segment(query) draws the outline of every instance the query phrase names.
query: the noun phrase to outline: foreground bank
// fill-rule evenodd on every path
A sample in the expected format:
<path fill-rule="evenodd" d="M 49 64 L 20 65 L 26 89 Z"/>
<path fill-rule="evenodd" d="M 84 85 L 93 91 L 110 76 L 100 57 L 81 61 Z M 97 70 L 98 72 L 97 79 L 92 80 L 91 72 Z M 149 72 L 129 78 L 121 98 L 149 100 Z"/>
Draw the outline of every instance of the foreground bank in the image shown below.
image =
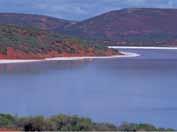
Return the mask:
<path fill-rule="evenodd" d="M 142 124 L 124 123 L 118 126 L 113 124 L 107 123 L 100 123 L 94 122 L 90 119 L 88 118 L 84 118 L 76 116 L 60 115 L 53 116 L 49 117 L 38 116 L 34 117 L 19 117 L 8 114 L 0 114 L 0 130 L 17 130 L 22 131 L 20 130 L 29 131 L 172 131 L 173 129 L 158 128 L 152 125 L 146 124 Z"/>

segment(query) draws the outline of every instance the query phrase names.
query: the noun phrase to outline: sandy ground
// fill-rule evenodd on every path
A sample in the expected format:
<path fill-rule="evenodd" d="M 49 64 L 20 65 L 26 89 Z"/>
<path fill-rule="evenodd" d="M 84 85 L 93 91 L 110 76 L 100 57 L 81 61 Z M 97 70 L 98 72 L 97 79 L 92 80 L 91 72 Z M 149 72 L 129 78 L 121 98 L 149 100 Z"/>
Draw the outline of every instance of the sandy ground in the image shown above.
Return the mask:
<path fill-rule="evenodd" d="M 76 57 L 61 57 L 49 58 L 38 60 L 25 60 L 19 59 L 21 60 L 15 59 L 2 59 L 0 60 L 0 64 L 4 64 L 15 63 L 23 63 L 38 62 L 48 61 L 59 60 L 76 60 L 91 59 L 103 59 L 118 58 L 122 58 L 131 57 L 135 57 L 139 56 L 139 54 L 127 52 L 120 52 L 124 55 L 105 56 L 92 56 Z"/>
<path fill-rule="evenodd" d="M 160 50 L 164 50 L 162 49 L 167 50 L 177 50 L 177 47 L 146 47 L 132 46 L 108 46 L 108 48 L 119 49 L 149 49 Z"/>

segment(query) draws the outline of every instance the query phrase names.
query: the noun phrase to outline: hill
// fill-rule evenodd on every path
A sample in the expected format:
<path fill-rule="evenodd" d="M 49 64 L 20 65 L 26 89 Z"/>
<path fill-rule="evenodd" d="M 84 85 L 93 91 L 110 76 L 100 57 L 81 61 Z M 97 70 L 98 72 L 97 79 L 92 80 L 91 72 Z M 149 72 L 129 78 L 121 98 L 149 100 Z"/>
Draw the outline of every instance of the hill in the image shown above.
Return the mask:
<path fill-rule="evenodd" d="M 176 26 L 177 20 L 177 9 L 169 9 L 147 8 L 129 8 L 127 9 L 123 9 L 119 10 L 111 11 L 89 19 L 80 22 L 76 22 L 55 18 L 46 16 L 38 15 L 23 14 L 9 13 L 0 13 L 0 24 L 11 24 L 24 27 L 33 27 L 54 32 L 57 32 L 76 37 L 86 39 L 92 43 L 97 43 L 100 45 L 111 45 L 134 46 L 177 46 L 177 30 Z"/>
<path fill-rule="evenodd" d="M 82 56 L 105 56 L 118 54 L 118 52 L 114 50 L 109 49 L 102 46 L 93 45 L 79 39 L 68 37 L 58 33 L 55 33 L 44 30 L 42 30 L 34 28 L 28 28 L 20 27 L 12 25 L 0 25 L 0 59 L 42 59 L 48 57 L 55 57 Z"/>
<path fill-rule="evenodd" d="M 56 31 L 60 32 L 61 29 L 62 31 L 64 27 L 70 25 L 71 25 L 76 22 L 61 19 L 47 16 L 41 15 L 26 14 L 14 13 L 0 13 L 0 24 L 4 24 L 20 26 L 27 27 L 33 27 L 43 29 L 43 30 Z"/>
<path fill-rule="evenodd" d="M 144 45 L 151 46 L 177 46 L 177 30 L 176 26 L 177 20 L 177 9 L 164 9 L 142 8 L 131 8 L 129 9 L 125 9 L 113 11 L 103 14 L 87 20 L 80 22 L 77 23 L 68 27 L 65 31 L 69 34 L 78 36 L 84 38 L 100 41 L 104 40 L 104 43 L 108 44 L 112 43 L 112 45 L 137 45 L 146 46 Z"/>

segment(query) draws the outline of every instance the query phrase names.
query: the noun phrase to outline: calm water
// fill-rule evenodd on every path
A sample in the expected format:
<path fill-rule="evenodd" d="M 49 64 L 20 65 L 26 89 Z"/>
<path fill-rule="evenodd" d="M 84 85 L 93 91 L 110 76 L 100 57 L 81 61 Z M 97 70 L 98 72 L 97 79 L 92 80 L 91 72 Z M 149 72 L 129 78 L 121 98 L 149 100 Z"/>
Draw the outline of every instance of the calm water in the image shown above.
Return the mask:
<path fill-rule="evenodd" d="M 92 118 L 95 121 L 104 121 L 112 122 L 116 124 L 124 121 L 142 123 L 142 122 L 154 124 L 158 126 L 177 128 L 177 102 L 176 104 L 177 96 L 177 50 L 132 50 L 130 51 L 140 53 L 142 56 L 135 58 L 127 58 L 96 60 L 74 61 L 58 61 L 38 63 L 18 64 L 10 64 L 0 65 L 0 112 L 5 113 L 11 113 L 19 115 L 51 115 L 63 113 L 66 114 L 75 114 Z"/>

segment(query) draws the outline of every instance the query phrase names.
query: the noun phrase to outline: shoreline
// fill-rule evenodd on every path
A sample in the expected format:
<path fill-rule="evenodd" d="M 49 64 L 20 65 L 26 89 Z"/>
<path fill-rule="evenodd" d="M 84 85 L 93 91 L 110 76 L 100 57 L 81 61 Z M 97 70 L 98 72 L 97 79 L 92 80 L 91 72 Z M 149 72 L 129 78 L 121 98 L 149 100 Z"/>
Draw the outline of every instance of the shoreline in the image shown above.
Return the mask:
<path fill-rule="evenodd" d="M 140 46 L 108 46 L 108 48 L 117 49 L 145 49 L 149 50 L 147 49 L 156 50 L 177 50 L 177 47 L 162 47 L 148 46 L 142 46 L 144 47 Z"/>
<path fill-rule="evenodd" d="M 17 59 L 0 59 L 0 64 L 10 64 L 19 63 L 23 63 L 38 62 L 53 61 L 57 61 L 62 60 L 60 61 L 65 60 L 63 61 L 72 60 L 78 60 L 93 59 L 104 59 L 119 58 L 128 58 L 141 56 L 139 54 L 135 53 L 128 52 L 124 52 L 120 51 L 120 53 L 124 54 L 123 55 L 119 55 L 107 56 L 91 56 L 75 57 L 61 57 L 47 58 L 39 60 L 33 60 Z"/>

